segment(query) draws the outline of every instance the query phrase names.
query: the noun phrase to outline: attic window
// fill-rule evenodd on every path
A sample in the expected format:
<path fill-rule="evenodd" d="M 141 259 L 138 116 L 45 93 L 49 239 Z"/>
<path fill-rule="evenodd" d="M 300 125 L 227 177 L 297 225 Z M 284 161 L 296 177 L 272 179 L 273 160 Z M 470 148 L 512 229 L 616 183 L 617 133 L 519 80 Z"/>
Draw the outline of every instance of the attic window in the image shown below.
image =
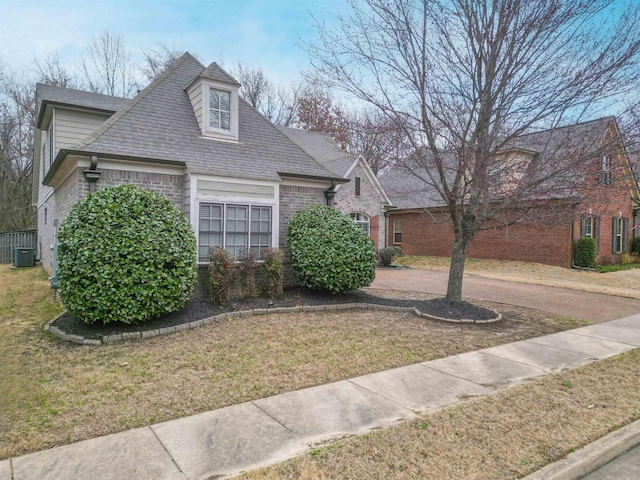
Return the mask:
<path fill-rule="evenodd" d="M 360 177 L 355 177 L 355 194 L 356 196 L 360 196 L 361 192 L 361 181 Z"/>
<path fill-rule="evenodd" d="M 612 166 L 611 159 L 608 155 L 603 155 L 601 161 L 600 180 L 600 184 L 609 186 L 613 186 Z"/>
<path fill-rule="evenodd" d="M 220 130 L 230 132 L 231 130 L 231 92 L 210 88 L 209 105 L 209 127 L 216 130 Z"/>

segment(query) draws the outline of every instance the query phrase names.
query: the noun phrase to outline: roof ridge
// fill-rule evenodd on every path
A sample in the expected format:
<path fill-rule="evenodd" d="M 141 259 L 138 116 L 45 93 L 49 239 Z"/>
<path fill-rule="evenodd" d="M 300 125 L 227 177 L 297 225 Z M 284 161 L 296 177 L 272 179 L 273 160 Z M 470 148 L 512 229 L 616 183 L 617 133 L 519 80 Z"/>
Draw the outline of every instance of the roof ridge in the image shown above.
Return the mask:
<path fill-rule="evenodd" d="M 203 65 L 187 51 L 169 67 L 157 77 L 129 102 L 124 107 L 119 110 L 104 123 L 77 145 L 71 148 L 78 149 L 85 148 L 98 139 L 104 134 L 128 112 L 135 106 L 151 91 L 170 74 L 178 68 L 186 59 L 191 58 L 195 60 L 201 65 Z"/>
<path fill-rule="evenodd" d="M 284 133 L 280 130 L 280 126 L 276 125 L 268 119 L 252 105 L 246 100 L 239 95 L 239 100 L 243 102 L 251 109 L 258 114 L 260 118 L 274 129 L 279 135 L 283 137 L 294 146 L 300 150 L 322 168 L 332 175 L 332 172 L 327 169 L 324 164 L 319 161 L 312 155 Z M 281 127 L 284 128 L 290 128 L 288 127 Z"/>
<path fill-rule="evenodd" d="M 516 136 L 514 139 L 520 138 L 526 136 L 544 133 L 574 127 L 585 125 L 590 123 L 594 123 L 606 120 L 610 121 L 615 119 L 615 115 L 611 115 L 602 117 L 595 119 L 566 125 L 549 128 L 534 132 L 524 133 Z"/>

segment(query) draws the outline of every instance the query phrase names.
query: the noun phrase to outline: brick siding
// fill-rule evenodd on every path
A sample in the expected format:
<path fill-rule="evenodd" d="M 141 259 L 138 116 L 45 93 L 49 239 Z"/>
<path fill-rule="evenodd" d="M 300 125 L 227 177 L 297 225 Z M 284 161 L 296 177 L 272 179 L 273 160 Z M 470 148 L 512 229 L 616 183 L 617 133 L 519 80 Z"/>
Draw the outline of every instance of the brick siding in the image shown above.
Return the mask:
<path fill-rule="evenodd" d="M 280 233 L 279 246 L 285 255 L 284 276 L 284 286 L 296 285 L 296 280 L 291 271 L 288 259 L 287 237 L 288 225 L 295 215 L 307 207 L 313 205 L 326 205 L 326 199 L 322 188 L 317 188 L 294 186 L 280 185 L 280 208 L 279 231 Z"/>

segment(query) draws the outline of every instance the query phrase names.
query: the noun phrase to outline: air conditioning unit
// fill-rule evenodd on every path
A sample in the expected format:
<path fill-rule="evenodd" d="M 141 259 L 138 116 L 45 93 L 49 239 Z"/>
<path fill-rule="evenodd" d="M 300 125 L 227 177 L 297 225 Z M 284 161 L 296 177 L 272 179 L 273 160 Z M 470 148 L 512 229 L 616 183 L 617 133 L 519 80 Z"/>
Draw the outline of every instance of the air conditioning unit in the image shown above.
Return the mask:
<path fill-rule="evenodd" d="M 35 264 L 35 248 L 14 248 L 14 260 L 13 265 L 16 267 L 33 267 Z"/>

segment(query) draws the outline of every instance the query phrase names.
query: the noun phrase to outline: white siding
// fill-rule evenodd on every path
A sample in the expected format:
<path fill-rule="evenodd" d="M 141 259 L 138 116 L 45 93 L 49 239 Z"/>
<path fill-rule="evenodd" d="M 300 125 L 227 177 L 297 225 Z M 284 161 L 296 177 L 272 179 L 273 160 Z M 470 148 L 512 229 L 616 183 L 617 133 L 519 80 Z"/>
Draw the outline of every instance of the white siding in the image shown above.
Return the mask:
<path fill-rule="evenodd" d="M 203 127 L 203 110 L 202 112 L 203 104 L 203 97 L 202 93 L 203 91 L 202 82 L 199 82 L 189 90 L 189 97 L 201 131 L 202 131 Z"/>
<path fill-rule="evenodd" d="M 42 181 L 48 170 L 49 166 L 48 164 L 49 160 L 49 151 L 48 130 L 42 130 L 40 137 L 41 142 L 38 149 L 39 155 L 39 160 L 41 163 L 38 173 L 39 177 L 37 182 L 38 186 L 38 206 L 42 205 L 53 192 L 53 188 L 42 185 Z M 44 153 L 42 149 L 44 145 Z"/>
<path fill-rule="evenodd" d="M 61 149 L 72 147 L 84 139 L 108 119 L 111 115 L 92 112 L 85 112 L 61 109 L 55 108 L 55 146 L 56 154 Z"/>

